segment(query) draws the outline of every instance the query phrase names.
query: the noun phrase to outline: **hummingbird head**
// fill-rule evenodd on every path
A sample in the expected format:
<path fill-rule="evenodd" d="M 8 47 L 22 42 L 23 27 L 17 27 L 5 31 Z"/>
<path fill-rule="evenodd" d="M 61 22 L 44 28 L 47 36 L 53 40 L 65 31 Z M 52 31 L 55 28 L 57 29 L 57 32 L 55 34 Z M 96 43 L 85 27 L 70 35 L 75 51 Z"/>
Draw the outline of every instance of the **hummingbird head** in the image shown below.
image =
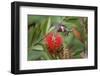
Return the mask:
<path fill-rule="evenodd" d="M 57 30 L 59 32 L 66 32 L 67 31 L 65 26 L 63 24 L 59 24 Z"/>
<path fill-rule="evenodd" d="M 62 32 L 66 34 L 64 35 L 68 35 L 70 31 L 71 32 L 73 31 L 71 30 L 70 30 L 67 28 L 68 27 L 63 24 L 58 24 L 60 25 L 56 26 L 57 32 Z"/>

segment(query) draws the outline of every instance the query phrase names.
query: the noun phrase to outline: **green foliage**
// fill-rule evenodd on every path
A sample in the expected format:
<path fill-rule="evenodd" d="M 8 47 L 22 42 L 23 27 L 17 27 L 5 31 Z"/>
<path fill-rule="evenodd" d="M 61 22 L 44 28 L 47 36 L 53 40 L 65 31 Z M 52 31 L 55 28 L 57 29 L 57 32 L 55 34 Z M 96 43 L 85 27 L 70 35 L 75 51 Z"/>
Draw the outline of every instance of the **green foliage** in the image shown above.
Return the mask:
<path fill-rule="evenodd" d="M 40 59 L 42 55 L 42 51 L 38 50 L 33 50 L 35 51 L 30 50 L 32 51 L 28 51 L 28 60 L 36 60 Z"/>
<path fill-rule="evenodd" d="M 62 16 L 51 16 L 51 23 L 54 24 L 61 23 L 63 21 L 64 17 Z"/>
<path fill-rule="evenodd" d="M 28 52 L 29 56 L 28 54 L 29 60 L 36 60 L 42 57 L 42 59 L 49 59 L 49 57 L 47 53 L 48 52 L 43 52 L 44 47 L 43 47 L 40 45 L 37 44 L 41 44 L 41 43 L 44 38 L 45 34 L 46 34 L 53 30 L 54 29 L 50 29 L 51 25 L 51 18 L 49 17 L 48 16 L 45 20 L 43 17 L 44 21 L 43 19 L 40 25 L 38 24 L 34 25 L 36 26 L 32 26 L 29 28 L 28 35 L 28 43 L 29 51 Z M 35 21 L 34 19 L 33 21 Z M 35 56 L 37 57 L 34 57 Z"/>
<path fill-rule="evenodd" d="M 45 19 L 47 18 L 44 16 L 35 16 L 29 15 L 28 18 L 28 25 L 35 23 L 41 24 L 40 23 Z"/>
<path fill-rule="evenodd" d="M 55 59 L 55 58 L 59 59 L 61 57 L 57 57 L 60 55 L 56 55 L 56 57 L 53 55 L 52 57 L 51 55 L 48 51 L 48 48 L 44 45 L 45 43 L 44 44 L 44 39 L 48 33 L 52 32 L 56 30 L 55 26 L 59 25 L 57 24 L 62 24 L 64 25 L 66 30 L 71 30 L 67 35 L 65 32 L 60 32 L 61 36 L 62 36 L 64 41 L 63 45 L 62 45 L 64 49 L 68 49 L 70 52 L 70 49 L 72 54 L 72 58 L 82 58 L 80 54 L 85 51 L 87 51 L 87 38 L 88 40 L 87 35 L 87 19 L 86 17 L 82 17 L 66 16 L 39 16 L 29 15 L 28 18 L 28 60 L 46 60 Z M 75 36 L 73 32 L 72 29 L 74 26 L 77 27 L 77 31 L 80 32 L 82 38 L 84 42 L 82 42 Z"/>

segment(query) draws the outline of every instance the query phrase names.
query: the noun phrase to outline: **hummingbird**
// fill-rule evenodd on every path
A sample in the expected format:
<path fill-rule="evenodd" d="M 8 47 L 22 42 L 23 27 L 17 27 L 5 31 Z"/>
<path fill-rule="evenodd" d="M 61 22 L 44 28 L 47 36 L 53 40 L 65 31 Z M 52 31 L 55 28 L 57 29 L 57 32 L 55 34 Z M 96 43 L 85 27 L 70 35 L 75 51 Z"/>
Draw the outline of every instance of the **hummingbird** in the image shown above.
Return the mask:
<path fill-rule="evenodd" d="M 64 35 L 68 35 L 71 31 L 72 33 L 72 30 L 70 30 L 63 24 L 59 24 L 55 26 L 55 31 L 58 32 L 62 32 L 66 34 Z"/>
<path fill-rule="evenodd" d="M 61 24 L 56 25 L 55 27 L 55 31 L 60 32 L 64 32 L 66 36 L 67 34 L 67 37 L 69 33 L 72 32 L 75 37 L 83 43 L 84 43 L 84 41 L 82 37 L 81 38 L 81 34 L 78 30 L 77 27 L 73 26 L 71 30 L 68 29 L 66 25 L 65 27 L 65 25 L 60 23 Z"/>

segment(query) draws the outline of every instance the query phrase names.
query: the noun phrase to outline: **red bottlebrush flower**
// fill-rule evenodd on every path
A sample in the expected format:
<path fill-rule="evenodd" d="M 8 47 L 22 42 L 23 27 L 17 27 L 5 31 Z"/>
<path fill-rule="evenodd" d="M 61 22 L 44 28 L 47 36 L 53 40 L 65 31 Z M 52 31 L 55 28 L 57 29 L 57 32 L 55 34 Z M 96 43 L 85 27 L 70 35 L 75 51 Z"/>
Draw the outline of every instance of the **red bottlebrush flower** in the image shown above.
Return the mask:
<path fill-rule="evenodd" d="M 58 48 L 62 45 L 63 41 L 63 40 L 60 34 L 58 32 L 56 35 L 55 42 L 56 48 Z"/>
<path fill-rule="evenodd" d="M 49 33 L 45 38 L 45 41 L 46 45 L 48 48 L 49 53 L 54 54 L 56 53 L 57 49 L 59 49 L 61 46 L 63 42 L 63 40 L 62 36 L 58 33 L 55 34 L 53 32 Z"/>

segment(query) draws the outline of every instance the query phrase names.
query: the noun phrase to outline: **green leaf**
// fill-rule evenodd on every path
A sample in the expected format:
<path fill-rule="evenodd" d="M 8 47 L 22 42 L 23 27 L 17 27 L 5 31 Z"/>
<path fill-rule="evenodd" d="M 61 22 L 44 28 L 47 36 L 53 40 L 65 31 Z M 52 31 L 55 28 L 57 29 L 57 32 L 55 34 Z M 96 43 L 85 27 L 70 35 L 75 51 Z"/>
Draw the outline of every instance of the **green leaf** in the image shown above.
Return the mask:
<path fill-rule="evenodd" d="M 51 24 L 55 24 L 60 23 L 63 21 L 64 17 L 62 16 L 51 16 Z"/>
<path fill-rule="evenodd" d="M 80 23 L 79 17 L 74 17 L 75 16 L 67 17 L 64 19 L 64 22 L 66 25 L 70 25 L 70 26 L 67 27 L 73 27 L 73 26 L 76 26 L 80 30 L 80 27 L 81 27 L 80 25 L 82 24 Z M 71 25 L 70 24 L 71 24 Z"/>
<path fill-rule="evenodd" d="M 84 44 L 79 40 L 75 38 L 73 41 L 73 44 L 74 48 L 78 49 L 76 48 L 81 49 L 83 48 L 83 50 L 85 46 L 84 45 L 86 44 Z"/>
<path fill-rule="evenodd" d="M 35 32 L 33 25 L 29 30 L 28 33 L 28 47 L 30 47 L 33 41 L 32 42 L 34 32 Z"/>
<path fill-rule="evenodd" d="M 79 17 L 71 16 L 67 16 L 65 19 L 66 21 L 77 20 L 79 19 Z"/>
<path fill-rule="evenodd" d="M 32 46 L 32 50 L 43 50 L 43 47 L 40 45 L 35 45 L 37 46 Z"/>
<path fill-rule="evenodd" d="M 55 26 L 53 26 L 49 28 L 48 32 L 50 32 L 54 30 L 55 28 Z"/>
<path fill-rule="evenodd" d="M 76 51 L 75 49 L 73 56 L 81 55 L 79 54 L 84 51 L 83 50 L 83 49 L 77 49 Z"/>
<path fill-rule="evenodd" d="M 42 57 L 46 60 L 51 60 L 47 53 L 45 52 L 44 51 Z"/>
<path fill-rule="evenodd" d="M 40 26 L 42 31 L 42 35 L 43 35 L 47 34 L 51 25 L 51 18 L 49 16 L 48 18 L 44 20 L 41 24 L 41 26 Z"/>
<path fill-rule="evenodd" d="M 30 50 L 32 51 L 28 51 L 28 60 L 41 60 L 41 57 L 46 60 L 50 60 L 50 58 L 47 53 L 42 50 Z"/>
<path fill-rule="evenodd" d="M 76 59 L 81 58 L 81 56 L 82 55 L 78 54 L 72 57 Z"/>
<path fill-rule="evenodd" d="M 65 36 L 64 40 L 65 44 L 69 47 L 73 45 L 73 43 L 74 37 L 72 33 L 68 33 L 70 34 L 67 36 Z"/>
<path fill-rule="evenodd" d="M 29 54 L 27 54 L 31 56 L 28 56 L 30 61 L 30 59 L 35 60 L 41 60 L 41 58 L 46 60 L 50 60 L 51 59 L 49 55 L 46 50 L 45 48 L 44 50 L 44 46 L 45 45 L 42 44 L 38 45 L 32 46 L 30 50 L 29 49 Z"/>
<path fill-rule="evenodd" d="M 28 47 L 31 47 L 32 43 L 35 43 L 40 37 L 41 31 L 39 29 L 39 25 L 36 24 L 33 28 L 33 26 L 29 29 L 32 29 L 28 31 Z"/>
<path fill-rule="evenodd" d="M 47 34 L 51 25 L 51 18 L 49 16 L 47 23 L 45 30 L 46 28 L 46 34 Z"/>
<path fill-rule="evenodd" d="M 39 60 L 42 55 L 42 52 L 38 50 L 33 50 L 35 51 L 32 50 L 30 51 L 28 51 L 28 60 Z"/>
<path fill-rule="evenodd" d="M 45 16 L 41 16 L 33 15 L 29 15 L 28 18 L 28 25 L 29 25 L 33 23 L 38 23 L 38 24 L 42 22 L 42 20 L 43 20 L 47 17 Z"/>
<path fill-rule="evenodd" d="M 49 59 L 53 59 L 49 52 L 48 51 L 47 47 L 44 45 L 43 44 L 44 52 L 48 55 Z"/>

